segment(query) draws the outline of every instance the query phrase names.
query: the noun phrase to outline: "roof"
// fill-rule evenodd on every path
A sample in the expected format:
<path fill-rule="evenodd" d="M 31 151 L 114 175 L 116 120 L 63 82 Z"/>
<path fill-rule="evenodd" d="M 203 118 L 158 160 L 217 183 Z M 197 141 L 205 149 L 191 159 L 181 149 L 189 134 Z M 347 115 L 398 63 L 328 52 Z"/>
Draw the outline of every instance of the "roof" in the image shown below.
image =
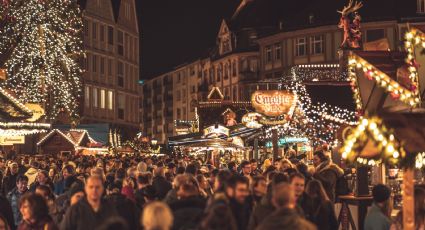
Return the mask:
<path fill-rule="evenodd" d="M 79 130 L 73 129 L 66 131 L 61 131 L 58 129 L 53 129 L 53 130 L 40 140 L 37 144 L 39 146 L 46 142 L 47 140 L 56 134 L 58 134 L 65 138 L 69 143 L 75 146 L 81 146 L 83 140 L 87 137 L 89 143 L 99 143 L 92 138 L 91 138 L 87 130 Z"/>
<path fill-rule="evenodd" d="M 33 112 L 14 97 L 5 90 L 1 88 L 0 89 L 0 121 L 21 121 L 31 117 Z"/>
<path fill-rule="evenodd" d="M 397 69 L 402 66 L 406 64 L 405 59 L 407 54 L 403 52 L 393 51 L 354 51 L 354 53 L 371 64 L 376 68 L 380 70 L 392 78 L 392 79 L 397 80 Z"/>
<path fill-rule="evenodd" d="M 110 0 L 112 5 L 112 8 L 114 16 L 115 21 L 117 21 L 119 14 L 121 2 L 121 0 Z M 84 10 L 86 8 L 88 0 L 77 0 L 77 2 L 79 5 L 81 10 Z M 134 0 L 136 1 L 138 0 Z M 135 3 L 136 5 L 136 2 Z"/>
<path fill-rule="evenodd" d="M 386 127 L 392 130 L 396 139 L 403 144 L 403 148 L 405 149 L 407 153 L 414 153 L 425 152 L 425 113 L 421 112 L 417 113 L 389 113 L 381 115 L 382 120 Z"/>
<path fill-rule="evenodd" d="M 209 99 L 207 100 L 223 100 L 224 98 L 224 97 L 219 88 L 220 87 L 213 87 L 209 93 L 207 98 Z"/>

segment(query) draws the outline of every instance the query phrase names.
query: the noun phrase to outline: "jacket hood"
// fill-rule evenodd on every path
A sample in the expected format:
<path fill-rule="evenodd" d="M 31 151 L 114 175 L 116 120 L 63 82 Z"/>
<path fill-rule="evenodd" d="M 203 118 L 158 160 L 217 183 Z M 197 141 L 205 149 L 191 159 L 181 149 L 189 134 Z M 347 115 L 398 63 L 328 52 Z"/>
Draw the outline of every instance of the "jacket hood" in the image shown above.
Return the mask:
<path fill-rule="evenodd" d="M 32 176 L 33 175 L 38 173 L 38 170 L 34 168 L 30 167 L 32 168 L 29 168 L 25 174 L 28 175 Z"/>

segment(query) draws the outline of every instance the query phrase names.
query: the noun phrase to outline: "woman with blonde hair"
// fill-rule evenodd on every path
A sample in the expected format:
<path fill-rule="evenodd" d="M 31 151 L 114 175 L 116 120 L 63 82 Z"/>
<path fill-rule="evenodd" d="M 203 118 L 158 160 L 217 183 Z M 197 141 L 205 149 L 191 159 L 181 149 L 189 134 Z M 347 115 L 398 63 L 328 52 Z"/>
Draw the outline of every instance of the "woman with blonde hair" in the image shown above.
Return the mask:
<path fill-rule="evenodd" d="M 143 226 L 145 230 L 170 230 L 173 223 L 173 216 L 171 211 L 169 207 L 164 203 L 155 201 L 155 202 L 150 203 L 144 208 L 141 220 Z"/>

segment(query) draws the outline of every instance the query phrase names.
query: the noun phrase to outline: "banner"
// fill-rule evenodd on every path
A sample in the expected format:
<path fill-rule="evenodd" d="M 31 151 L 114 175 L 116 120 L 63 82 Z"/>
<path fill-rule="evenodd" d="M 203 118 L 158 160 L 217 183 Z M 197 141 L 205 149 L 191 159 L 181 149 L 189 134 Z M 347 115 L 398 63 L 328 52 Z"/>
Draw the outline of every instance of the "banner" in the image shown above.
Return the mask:
<path fill-rule="evenodd" d="M 23 136 L 7 136 L 9 137 L 0 136 L 0 145 L 9 145 L 20 144 L 24 144 L 25 142 L 25 137 Z"/>

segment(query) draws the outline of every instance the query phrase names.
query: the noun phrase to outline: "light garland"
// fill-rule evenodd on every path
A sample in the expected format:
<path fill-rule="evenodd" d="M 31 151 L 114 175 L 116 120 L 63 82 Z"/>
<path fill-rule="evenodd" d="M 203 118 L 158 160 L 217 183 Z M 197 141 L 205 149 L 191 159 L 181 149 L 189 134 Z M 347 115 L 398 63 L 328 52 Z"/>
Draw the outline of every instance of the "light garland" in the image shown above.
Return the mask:
<path fill-rule="evenodd" d="M 49 130 L 39 129 L 1 129 L 0 127 L 0 136 L 23 136 L 36 134 L 43 133 L 47 132 Z"/>
<path fill-rule="evenodd" d="M 415 159 L 415 167 L 418 169 L 422 169 L 425 165 L 425 152 L 421 152 L 423 153 L 418 153 Z"/>
<path fill-rule="evenodd" d="M 0 127 L 3 128 L 32 128 L 45 129 L 49 129 L 51 128 L 51 124 L 41 123 L 35 123 L 17 122 L 0 122 Z"/>
<path fill-rule="evenodd" d="M 83 54 L 82 38 L 80 34 L 83 24 L 80 10 L 76 0 L 51 0 L 47 1 L 33 0 L 25 1 L 9 1 L 0 5 L 0 12 L 5 15 L 3 25 L 0 29 L 0 53 L 5 54 L 11 53 L 5 64 L 8 77 L 3 85 L 11 90 L 17 95 L 19 100 L 25 103 L 31 102 L 44 105 L 48 120 L 54 120 L 61 111 L 67 112 L 73 120 L 78 118 L 78 98 L 81 92 L 81 84 L 80 80 L 82 73 L 78 60 Z"/>
<path fill-rule="evenodd" d="M 10 94 L 4 90 L 4 89 L 0 87 L 0 93 L 4 95 L 7 98 L 14 104 L 19 108 L 25 112 L 28 112 L 26 113 L 32 114 L 32 111 L 23 104 Z"/>
<path fill-rule="evenodd" d="M 376 117 L 370 118 L 363 118 L 360 123 L 353 131 L 351 135 L 350 134 L 341 149 L 342 158 L 352 162 L 355 160 L 359 163 L 371 165 L 376 164 L 375 159 L 368 159 L 358 156 L 359 148 L 363 148 L 362 144 L 370 141 L 370 137 L 374 139 L 372 141 L 376 142 L 377 147 L 380 153 L 379 159 L 384 160 L 392 164 L 397 163 L 400 159 L 406 155 L 405 151 L 400 144 L 395 138 L 393 134 L 388 130 L 380 119 Z M 376 156 L 372 157 L 376 159 Z"/>

